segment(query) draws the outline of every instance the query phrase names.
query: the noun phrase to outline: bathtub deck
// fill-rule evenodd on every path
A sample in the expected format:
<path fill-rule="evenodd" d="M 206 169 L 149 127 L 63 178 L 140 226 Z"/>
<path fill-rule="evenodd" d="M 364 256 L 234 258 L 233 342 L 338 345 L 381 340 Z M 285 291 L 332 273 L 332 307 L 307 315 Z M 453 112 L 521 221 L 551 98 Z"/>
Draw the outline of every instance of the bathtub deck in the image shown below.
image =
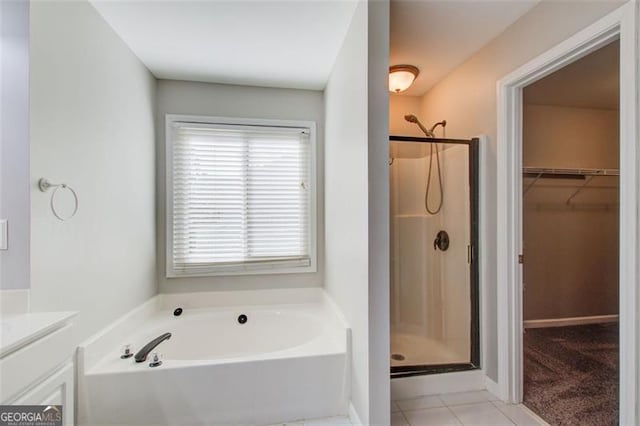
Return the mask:
<path fill-rule="evenodd" d="M 301 421 L 294 422 L 278 423 L 269 426 L 334 426 L 353 426 L 349 418 L 340 416 L 341 417 L 333 417 Z"/>

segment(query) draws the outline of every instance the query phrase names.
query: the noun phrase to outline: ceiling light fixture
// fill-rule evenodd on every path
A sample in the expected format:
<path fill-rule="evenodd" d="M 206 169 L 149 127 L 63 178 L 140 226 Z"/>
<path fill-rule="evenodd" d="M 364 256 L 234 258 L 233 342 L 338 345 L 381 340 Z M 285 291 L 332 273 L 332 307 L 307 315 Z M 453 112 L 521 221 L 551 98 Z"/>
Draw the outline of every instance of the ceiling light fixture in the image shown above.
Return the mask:
<path fill-rule="evenodd" d="M 395 93 L 399 93 L 408 89 L 413 83 L 419 74 L 419 69 L 412 65 L 394 65 L 389 68 L 389 91 Z"/>

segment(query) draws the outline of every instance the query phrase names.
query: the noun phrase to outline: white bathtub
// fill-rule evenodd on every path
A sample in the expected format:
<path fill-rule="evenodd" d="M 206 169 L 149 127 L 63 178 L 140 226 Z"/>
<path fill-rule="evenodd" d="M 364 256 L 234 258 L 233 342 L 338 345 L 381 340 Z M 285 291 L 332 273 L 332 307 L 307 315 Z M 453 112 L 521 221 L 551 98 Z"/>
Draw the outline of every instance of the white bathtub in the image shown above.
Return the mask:
<path fill-rule="evenodd" d="M 168 425 L 223 424 L 265 424 L 347 414 L 349 400 L 348 343 L 348 330 L 340 316 L 320 289 L 309 290 L 212 293 L 200 293 L 188 295 L 161 295 L 127 316 L 82 346 L 79 351 L 79 420 L 85 424 L 164 424 Z M 137 364 L 132 358 L 120 360 L 121 346 L 130 343 L 134 353 L 152 339 L 166 332 L 172 333 L 172 337 L 155 348 L 164 361 L 160 367 L 150 368 L 149 361 Z M 239 324 L 238 317 L 243 314 L 249 318 L 245 324 Z M 182 315 L 175 317 L 172 310 L 183 307 Z M 239 305 L 242 300 L 252 304 Z"/>

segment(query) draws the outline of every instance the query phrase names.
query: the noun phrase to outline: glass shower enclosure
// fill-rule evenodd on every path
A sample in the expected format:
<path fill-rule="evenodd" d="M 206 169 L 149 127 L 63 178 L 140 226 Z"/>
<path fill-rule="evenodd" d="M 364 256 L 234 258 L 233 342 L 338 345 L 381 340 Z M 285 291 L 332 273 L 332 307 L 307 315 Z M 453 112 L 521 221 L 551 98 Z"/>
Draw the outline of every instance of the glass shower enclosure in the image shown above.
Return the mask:
<path fill-rule="evenodd" d="M 478 139 L 467 140 L 390 136 L 390 222 L 391 377 L 400 377 L 475 369 L 480 367 L 479 353 L 478 220 Z"/>

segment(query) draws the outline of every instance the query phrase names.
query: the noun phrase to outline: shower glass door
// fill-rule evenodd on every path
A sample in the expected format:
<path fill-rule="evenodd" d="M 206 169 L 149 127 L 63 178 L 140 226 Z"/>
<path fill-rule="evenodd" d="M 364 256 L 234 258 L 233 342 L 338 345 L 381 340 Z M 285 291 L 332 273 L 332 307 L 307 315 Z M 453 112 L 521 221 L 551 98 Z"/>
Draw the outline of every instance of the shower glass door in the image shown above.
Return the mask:
<path fill-rule="evenodd" d="M 403 137 L 390 137 L 390 182 L 391 290 L 391 374 L 395 377 L 479 368 L 477 260 L 477 140 L 461 140 Z"/>

